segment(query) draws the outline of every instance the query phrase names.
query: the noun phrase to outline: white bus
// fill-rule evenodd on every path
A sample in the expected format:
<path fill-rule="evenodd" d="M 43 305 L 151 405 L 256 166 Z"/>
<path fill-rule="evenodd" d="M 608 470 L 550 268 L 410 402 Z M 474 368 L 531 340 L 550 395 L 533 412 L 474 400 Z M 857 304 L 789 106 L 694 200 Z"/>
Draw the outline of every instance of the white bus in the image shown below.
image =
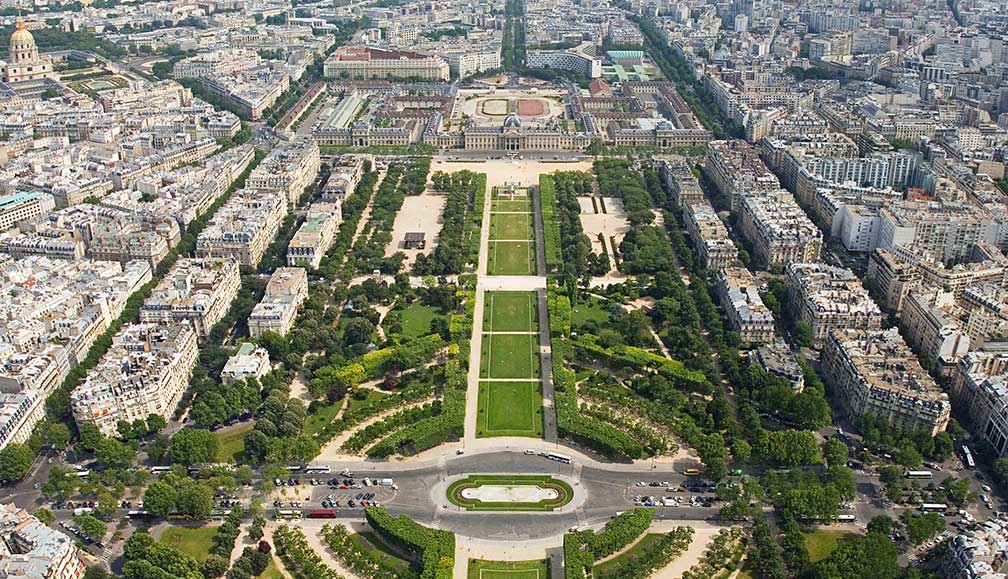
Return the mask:
<path fill-rule="evenodd" d="M 920 510 L 923 512 L 944 512 L 948 510 L 948 506 L 946 504 L 930 503 L 922 503 Z"/>
<path fill-rule="evenodd" d="M 971 470 L 975 468 L 975 463 L 972 454 L 970 450 L 967 445 L 962 445 L 961 449 L 963 454 L 963 458 L 966 468 Z"/>
<path fill-rule="evenodd" d="M 905 474 L 905 477 L 909 479 L 932 479 L 933 475 L 932 471 L 928 470 L 910 470 L 908 469 Z"/>
<path fill-rule="evenodd" d="M 76 475 L 81 478 L 85 478 L 89 475 L 91 471 L 89 470 L 79 470 L 74 472 Z"/>
<path fill-rule="evenodd" d="M 283 519 L 302 518 L 303 514 L 301 510 L 278 509 L 274 512 L 277 519 Z"/>
<path fill-rule="evenodd" d="M 171 471 L 172 467 L 170 466 L 154 466 L 150 469 L 152 474 L 156 474 L 163 473 Z"/>
<path fill-rule="evenodd" d="M 572 458 L 568 456 L 561 454 L 553 452 L 547 452 L 546 457 L 552 460 L 563 463 L 568 464 L 572 462 Z"/>
<path fill-rule="evenodd" d="M 837 516 L 837 522 L 852 522 L 856 521 L 856 516 L 853 514 L 841 514 Z"/>
<path fill-rule="evenodd" d="M 317 464 L 315 465 L 307 465 L 304 469 L 305 474 L 326 474 L 331 473 L 331 467 L 327 465 L 321 465 Z"/>

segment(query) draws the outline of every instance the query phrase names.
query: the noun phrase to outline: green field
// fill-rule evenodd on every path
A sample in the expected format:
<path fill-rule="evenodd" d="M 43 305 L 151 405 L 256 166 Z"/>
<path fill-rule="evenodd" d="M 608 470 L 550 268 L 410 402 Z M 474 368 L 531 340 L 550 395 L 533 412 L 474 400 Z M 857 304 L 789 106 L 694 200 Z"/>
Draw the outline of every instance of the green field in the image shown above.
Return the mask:
<path fill-rule="evenodd" d="M 599 325 L 603 325 L 608 322 L 609 316 L 602 301 L 596 298 L 591 298 L 587 301 L 581 302 L 573 308 L 571 321 L 574 328 L 579 328 L 589 322 L 593 322 Z"/>
<path fill-rule="evenodd" d="M 414 338 L 424 336 L 431 333 L 430 329 L 432 321 L 440 316 L 438 308 L 421 304 L 418 301 L 405 308 L 400 310 L 392 310 L 400 317 L 402 328 L 402 335 Z"/>
<path fill-rule="evenodd" d="M 480 378 L 509 379 L 539 379 L 539 346 L 537 336 L 533 334 L 489 334 L 483 336 L 481 349 Z"/>
<path fill-rule="evenodd" d="M 487 291 L 485 295 L 483 321 L 483 332 L 538 332 L 538 320 L 537 297 L 536 293 L 531 292 Z"/>
<path fill-rule="evenodd" d="M 488 264 L 487 271 L 489 275 L 535 275 L 534 242 L 498 242 L 490 241 L 489 246 Z"/>
<path fill-rule="evenodd" d="M 369 553 L 372 558 L 377 561 L 381 561 L 385 566 L 398 570 L 398 574 L 405 575 L 409 570 L 411 566 L 410 561 L 404 559 L 380 539 L 372 532 L 353 533 L 349 538 L 361 551 Z"/>
<path fill-rule="evenodd" d="M 493 561 L 469 559 L 468 579 L 548 579 L 550 574 L 547 560 L 537 560 L 514 562 Z"/>
<path fill-rule="evenodd" d="M 497 212 L 509 212 L 520 211 L 529 212 L 532 210 L 531 205 L 531 200 L 526 198 L 521 200 L 493 200 L 491 206 L 492 211 Z"/>
<path fill-rule="evenodd" d="M 838 548 L 841 543 L 855 536 L 854 532 L 818 530 L 813 532 L 807 532 L 803 533 L 810 562 L 815 563 L 828 557 Z"/>
<path fill-rule="evenodd" d="M 491 215 L 490 235 L 489 239 L 493 241 L 500 240 L 530 240 L 533 233 L 532 228 L 532 215 L 529 213 L 495 213 Z"/>
<path fill-rule="evenodd" d="M 253 429 L 254 423 L 250 422 L 241 425 L 236 428 L 223 432 L 216 432 L 215 435 L 218 440 L 218 450 L 217 459 L 221 462 L 236 462 L 237 458 L 244 450 L 244 436 Z"/>
<path fill-rule="evenodd" d="M 629 549 L 617 556 L 593 567 L 593 574 L 595 578 L 600 579 L 604 577 L 609 577 L 616 579 L 626 576 L 623 569 L 651 551 L 661 548 L 663 544 L 664 535 L 657 533 L 650 533 L 645 535 Z"/>
<path fill-rule="evenodd" d="M 207 558 L 209 548 L 213 545 L 212 539 L 218 530 L 214 527 L 199 527 L 193 528 L 172 526 L 165 529 L 160 542 L 191 556 L 201 563 Z"/>
<path fill-rule="evenodd" d="M 480 382 L 478 408 L 477 437 L 512 436 L 541 437 L 543 424 L 541 385 L 539 381 L 517 381 L 513 382 L 495 381 L 493 382 Z"/>

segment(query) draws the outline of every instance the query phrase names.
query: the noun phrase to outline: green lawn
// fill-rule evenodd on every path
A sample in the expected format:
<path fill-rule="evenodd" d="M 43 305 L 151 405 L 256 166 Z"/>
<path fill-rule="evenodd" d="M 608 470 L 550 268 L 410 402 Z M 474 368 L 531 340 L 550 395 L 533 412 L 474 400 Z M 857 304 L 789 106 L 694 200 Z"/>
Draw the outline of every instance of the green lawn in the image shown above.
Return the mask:
<path fill-rule="evenodd" d="M 537 379 L 539 375 L 539 346 L 537 336 L 533 334 L 489 334 L 482 337 L 480 378 L 511 379 Z"/>
<path fill-rule="evenodd" d="M 212 539 L 218 530 L 214 527 L 201 527 L 193 528 L 172 526 L 167 528 L 161 537 L 160 542 L 191 556 L 202 563 L 208 555 L 208 551 L 212 544 Z"/>
<path fill-rule="evenodd" d="M 650 533 L 645 535 L 632 547 L 623 553 L 604 562 L 594 566 L 593 572 L 594 577 L 600 579 L 604 577 L 611 577 L 615 579 L 625 576 L 624 567 L 633 563 L 642 556 L 646 554 L 651 550 L 661 548 L 663 541 L 664 535 L 657 533 Z"/>
<path fill-rule="evenodd" d="M 249 422 L 231 430 L 215 433 L 218 443 L 218 450 L 217 459 L 221 462 L 236 462 L 238 455 L 244 451 L 244 436 L 253 429 L 254 423 Z"/>
<path fill-rule="evenodd" d="M 826 558 L 839 547 L 841 543 L 855 536 L 854 532 L 838 531 L 818 530 L 813 532 L 804 532 L 805 541 L 811 563 L 815 563 Z"/>
<path fill-rule="evenodd" d="M 514 436 L 541 437 L 543 421 L 541 386 L 540 382 L 481 382 L 479 388 L 477 437 Z"/>
<path fill-rule="evenodd" d="M 368 397 L 361 399 L 356 398 L 356 396 L 350 396 L 346 412 L 351 412 L 369 404 L 376 402 L 382 398 L 383 398 L 389 395 L 370 388 L 362 388 L 361 391 L 365 391 Z"/>
<path fill-rule="evenodd" d="M 494 242 L 489 242 L 488 275 L 535 275 L 534 242 Z"/>
<path fill-rule="evenodd" d="M 493 241 L 498 240 L 527 240 L 532 238 L 532 215 L 529 213 L 496 213 L 491 215 L 489 239 Z"/>
<path fill-rule="evenodd" d="M 587 301 L 578 304 L 573 308 L 571 321 L 573 328 L 579 328 L 589 321 L 593 321 L 601 326 L 608 322 L 608 313 L 605 308 L 602 301 L 595 298 L 591 298 Z"/>
<path fill-rule="evenodd" d="M 418 300 L 408 307 L 401 310 L 395 310 L 401 318 L 402 324 L 402 335 L 415 338 L 431 334 L 430 330 L 431 322 L 440 316 L 438 308 L 421 304 Z"/>
<path fill-rule="evenodd" d="M 307 436 L 312 436 L 319 432 L 335 419 L 343 405 L 343 399 L 329 405 L 318 404 L 313 411 L 308 413 L 304 423 L 302 433 Z"/>
<path fill-rule="evenodd" d="M 491 203 L 491 210 L 497 212 L 509 212 L 520 211 L 531 212 L 531 202 L 528 198 L 523 200 L 493 200 Z"/>
<path fill-rule="evenodd" d="M 268 566 L 264 572 L 259 577 L 259 579 L 285 579 L 283 575 L 280 571 L 275 562 L 271 556 L 270 561 Z"/>
<path fill-rule="evenodd" d="M 514 562 L 493 561 L 469 559 L 468 579 L 548 579 L 550 574 L 547 560 L 537 560 Z"/>
<path fill-rule="evenodd" d="M 535 292 L 490 291 L 485 294 L 483 321 L 483 332 L 538 332 L 538 322 L 537 297 Z"/>

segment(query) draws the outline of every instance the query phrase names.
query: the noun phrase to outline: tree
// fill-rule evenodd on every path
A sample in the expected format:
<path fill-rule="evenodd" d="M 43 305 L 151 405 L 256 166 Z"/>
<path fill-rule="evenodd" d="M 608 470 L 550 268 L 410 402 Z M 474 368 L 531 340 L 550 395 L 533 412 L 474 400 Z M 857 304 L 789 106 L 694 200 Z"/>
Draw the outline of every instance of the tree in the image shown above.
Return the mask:
<path fill-rule="evenodd" d="M 216 554 L 209 554 L 203 563 L 201 570 L 206 579 L 212 579 L 223 576 L 228 569 L 230 563 L 228 559 Z"/>
<path fill-rule="evenodd" d="M 201 484 L 192 482 L 185 485 L 179 490 L 176 502 L 176 507 L 179 513 L 189 518 L 196 520 L 207 520 L 211 517 L 213 504 L 212 499 L 212 490 Z"/>
<path fill-rule="evenodd" d="M 87 422 L 79 426 L 80 444 L 84 450 L 92 452 L 96 450 L 103 437 L 97 426 L 89 422 Z"/>
<path fill-rule="evenodd" d="M 83 576 L 83 579 L 114 579 L 112 575 L 102 567 L 100 565 L 96 565 L 87 568 Z"/>
<path fill-rule="evenodd" d="M 5 481 L 17 481 L 23 478 L 33 463 L 34 457 L 33 453 L 26 445 L 17 443 L 12 443 L 0 450 L 0 480 Z"/>
<path fill-rule="evenodd" d="M 177 496 L 176 488 L 172 485 L 160 480 L 151 484 L 147 489 L 144 495 L 144 509 L 156 516 L 165 517 L 174 512 Z"/>
<path fill-rule="evenodd" d="M 879 533 L 869 533 L 862 537 L 843 542 L 831 556 L 817 563 L 811 576 L 816 579 L 894 579 L 899 575 L 898 557 L 900 551 L 890 538 Z"/>
<path fill-rule="evenodd" d="M 828 467 L 839 466 L 846 466 L 848 459 L 848 450 L 846 444 L 835 438 L 827 438 L 823 444 L 823 457 Z"/>
<path fill-rule="evenodd" d="M 167 426 L 167 422 L 163 416 L 151 413 L 147 418 L 146 423 L 148 433 L 156 433 Z"/>
<path fill-rule="evenodd" d="M 803 320 L 799 320 L 795 324 L 793 332 L 793 337 L 796 344 L 802 347 L 811 347 L 813 343 L 813 336 L 811 328 L 809 324 Z"/>
<path fill-rule="evenodd" d="M 371 342 L 376 327 L 367 319 L 360 317 L 350 318 L 345 325 L 343 334 L 344 340 L 348 345 L 359 344 L 366 344 Z"/>
<path fill-rule="evenodd" d="M 891 535 L 895 527 L 895 521 L 890 517 L 886 515 L 878 515 L 870 520 L 867 527 L 868 533 L 879 533 L 887 536 Z"/>
<path fill-rule="evenodd" d="M 103 538 L 107 531 L 107 525 L 92 515 L 90 514 L 82 514 L 74 517 L 74 521 L 84 534 L 94 541 L 99 541 Z"/>
<path fill-rule="evenodd" d="M 38 509 L 34 512 L 34 516 L 41 522 L 46 525 L 51 525 L 55 520 L 55 514 L 48 508 L 43 507 Z"/>
<path fill-rule="evenodd" d="M 109 467 L 124 467 L 132 464 L 136 456 L 137 448 L 116 439 L 110 438 L 100 440 L 94 451 L 95 457 L 98 462 Z M 136 445 L 135 440 L 131 444 Z"/>
<path fill-rule="evenodd" d="M 193 464 L 211 462 L 215 460 L 218 453 L 219 443 L 217 438 L 210 431 L 202 429 L 183 428 L 172 437 L 169 445 L 168 456 L 172 463 L 181 464 L 188 466 Z"/>
<path fill-rule="evenodd" d="M 945 529 L 946 525 L 943 517 L 937 513 L 927 513 L 916 516 L 909 510 L 905 510 L 901 516 L 901 520 L 905 527 L 907 539 L 915 545 L 919 545 L 938 534 Z"/>

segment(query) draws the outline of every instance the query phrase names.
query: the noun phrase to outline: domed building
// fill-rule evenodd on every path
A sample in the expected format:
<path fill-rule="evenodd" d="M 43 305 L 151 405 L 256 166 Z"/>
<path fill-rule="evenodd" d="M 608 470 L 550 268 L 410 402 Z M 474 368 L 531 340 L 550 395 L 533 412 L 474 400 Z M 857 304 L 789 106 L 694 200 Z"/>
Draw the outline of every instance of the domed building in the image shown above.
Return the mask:
<path fill-rule="evenodd" d="M 9 60 L 4 67 L 3 74 L 3 82 L 14 82 L 44 78 L 55 78 L 51 61 L 40 56 L 32 34 L 27 30 L 23 18 L 18 17 L 16 23 L 16 29 L 11 35 L 8 56 Z"/>

